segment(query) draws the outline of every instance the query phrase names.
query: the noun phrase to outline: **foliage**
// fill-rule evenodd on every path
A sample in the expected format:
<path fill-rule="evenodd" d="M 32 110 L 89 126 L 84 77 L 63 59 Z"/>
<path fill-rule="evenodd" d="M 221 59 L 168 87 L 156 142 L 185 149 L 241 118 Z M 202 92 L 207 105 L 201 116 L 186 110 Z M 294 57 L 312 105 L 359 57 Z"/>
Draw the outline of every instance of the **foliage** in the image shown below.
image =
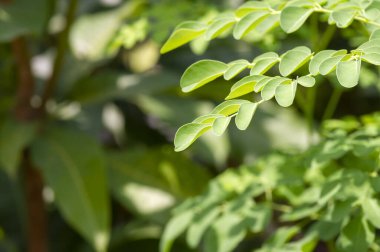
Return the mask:
<path fill-rule="evenodd" d="M 201 247 L 203 251 L 231 251 L 244 248 L 244 240 L 257 240 L 265 242 L 253 242 L 254 251 L 314 251 L 317 247 L 326 246 L 332 251 L 379 251 L 379 244 L 376 238 L 380 209 L 378 198 L 379 140 L 379 116 L 364 116 L 361 122 L 355 120 L 341 121 L 322 121 L 325 126 L 320 142 L 303 152 L 283 152 L 272 154 L 250 166 L 243 166 L 236 170 L 228 170 L 209 183 L 208 190 L 199 196 L 188 200 L 173 211 L 174 215 L 167 225 L 161 240 L 160 251 L 169 252 L 174 240 L 186 231 L 186 241 L 191 248 Z M 314 94 L 312 100 L 306 99 L 301 104 L 313 130 L 313 111 L 316 88 L 321 75 L 330 78 L 335 75 L 337 84 L 344 88 L 353 88 L 359 84 L 362 62 L 376 66 L 380 65 L 380 39 L 379 1 L 335 1 L 301 0 L 297 1 L 248 1 L 234 11 L 220 14 L 208 22 L 196 21 L 187 21 L 178 25 L 161 49 L 161 53 L 166 53 L 201 36 L 210 41 L 221 35 L 225 36 L 231 33 L 235 39 L 240 40 L 255 34 L 265 34 L 279 27 L 288 35 L 309 26 L 307 22 L 310 17 L 312 33 L 318 32 L 318 22 L 327 22 L 328 27 L 346 28 L 359 22 L 371 35 L 350 50 L 340 48 L 324 50 L 332 36 L 328 28 L 318 46 L 318 34 L 314 34 L 313 51 L 304 44 L 288 49 L 279 55 L 275 52 L 265 52 L 251 60 L 240 59 L 225 63 L 220 61 L 204 59 L 192 64 L 183 74 L 180 83 L 183 92 L 191 92 L 221 77 L 228 81 L 237 77 L 224 101 L 209 112 L 182 126 L 177 131 L 174 142 L 176 151 L 183 151 L 209 130 L 219 137 L 225 132 L 233 116 L 238 129 L 246 130 L 259 105 L 274 98 L 281 107 L 290 107 L 297 98 L 297 89 L 311 89 Z M 249 75 L 241 78 L 244 69 L 249 69 Z M 330 116 L 330 103 L 327 108 L 326 117 Z"/>

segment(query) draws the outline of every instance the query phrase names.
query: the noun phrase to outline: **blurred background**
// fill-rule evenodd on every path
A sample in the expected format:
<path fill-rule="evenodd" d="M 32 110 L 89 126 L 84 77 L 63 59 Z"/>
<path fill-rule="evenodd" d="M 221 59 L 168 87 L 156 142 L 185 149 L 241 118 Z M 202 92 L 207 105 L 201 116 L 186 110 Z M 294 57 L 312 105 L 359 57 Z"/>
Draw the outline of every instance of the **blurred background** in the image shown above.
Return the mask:
<path fill-rule="evenodd" d="M 27 145 L 32 145 L 32 163 L 43 168 L 42 196 L 46 222 L 46 235 L 40 240 L 46 240 L 50 251 L 94 251 L 94 246 L 100 252 L 105 240 L 109 240 L 109 251 L 158 251 L 158 244 L 164 226 L 168 220 L 171 209 L 189 197 L 197 195 L 204 190 L 209 180 L 228 168 L 254 162 L 257 158 L 277 149 L 302 150 L 317 138 L 313 129 L 308 126 L 301 106 L 284 109 L 269 102 L 261 106 L 248 130 L 242 133 L 233 126 L 221 138 L 208 133 L 202 137 L 189 149 L 175 154 L 172 142 L 178 127 L 209 111 L 223 100 L 233 82 L 218 80 L 191 94 L 180 93 L 179 82 L 181 75 L 188 66 L 198 60 L 208 58 L 228 62 L 238 59 L 252 60 L 255 56 L 267 51 L 281 52 L 299 45 L 309 45 L 310 31 L 307 26 L 290 38 L 280 30 L 263 35 L 253 34 L 238 42 L 230 36 L 209 42 L 201 38 L 166 55 L 160 55 L 159 50 L 176 25 L 185 20 L 209 20 L 221 12 L 235 8 L 245 1 L 238 0 L 0 0 L 0 168 L 0 217 L 0 251 L 30 251 L 30 233 L 39 234 L 38 222 L 28 221 L 28 190 L 24 170 Z M 334 116 L 370 112 L 380 108 L 377 75 L 368 69 L 361 82 L 360 90 L 345 92 L 338 106 Z M 316 125 L 324 115 L 324 109 L 337 80 L 322 79 L 329 85 L 321 85 L 318 89 L 314 118 Z M 60 170 L 71 165 L 56 159 L 54 149 L 49 144 L 52 139 L 63 148 L 62 153 L 85 167 L 83 172 L 71 177 Z M 335 41 L 329 48 L 353 47 L 364 40 L 367 34 L 357 35 L 348 41 L 351 29 L 334 33 Z M 23 62 L 29 66 L 33 85 L 29 97 L 25 98 L 20 91 Z M 38 111 L 42 104 L 46 109 L 43 118 L 36 112 L 29 117 L 20 115 L 14 110 L 22 101 L 30 105 L 32 111 Z M 192 251 L 178 240 L 172 251 Z M 94 207 L 94 214 L 82 213 L 86 201 Z M 97 224 L 105 229 L 109 235 L 93 232 Z M 34 141 L 46 132 L 51 138 Z M 76 179 L 82 184 L 77 188 L 69 183 Z M 94 163 L 85 163 L 86 158 L 97 157 Z M 52 81 L 53 91 L 46 91 L 46 86 Z M 95 206 L 104 203 L 107 207 Z M 81 187 L 85 193 L 78 192 Z"/>

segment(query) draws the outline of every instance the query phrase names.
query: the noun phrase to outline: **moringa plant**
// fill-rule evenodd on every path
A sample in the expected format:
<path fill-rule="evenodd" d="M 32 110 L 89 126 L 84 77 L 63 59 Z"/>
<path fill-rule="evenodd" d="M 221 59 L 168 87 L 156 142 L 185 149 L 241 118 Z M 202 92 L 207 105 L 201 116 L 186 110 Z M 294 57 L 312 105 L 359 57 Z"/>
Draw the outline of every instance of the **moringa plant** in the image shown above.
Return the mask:
<path fill-rule="evenodd" d="M 359 120 L 337 121 L 325 121 L 320 143 L 303 153 L 277 153 L 263 159 L 253 166 L 243 166 L 237 170 L 225 172 L 210 183 L 207 192 L 182 204 L 174 212 L 174 216 L 168 224 L 161 240 L 161 252 L 169 252 L 172 242 L 185 231 L 187 244 L 193 248 L 201 247 L 203 251 L 230 252 L 238 247 L 244 251 L 284 251 L 315 251 L 380 251 L 380 244 L 375 235 L 380 227 L 379 180 L 378 176 L 380 141 L 379 115 L 371 115 Z M 176 151 L 182 151 L 189 147 L 197 138 L 210 130 L 216 135 L 223 135 L 233 117 L 238 130 L 247 129 L 258 106 L 273 99 L 282 107 L 290 107 L 297 98 L 297 89 L 316 89 L 322 76 L 335 78 L 342 88 L 353 88 L 359 84 L 362 62 L 372 69 L 380 65 L 380 0 L 296 0 L 292 1 L 249 1 L 231 12 L 221 13 L 208 22 L 196 21 L 187 21 L 177 26 L 162 48 L 160 53 L 166 53 L 191 41 L 198 40 L 209 41 L 232 34 L 235 39 L 242 40 L 264 35 L 272 32 L 279 33 L 279 26 L 287 35 L 310 27 L 318 32 L 318 25 L 325 27 L 325 32 L 314 40 L 312 49 L 302 44 L 280 54 L 276 52 L 265 52 L 252 60 L 240 59 L 226 63 L 214 60 L 201 60 L 193 64 L 183 73 L 180 83 L 183 93 L 191 92 L 219 78 L 234 82 L 224 101 L 207 114 L 199 117 L 178 129 L 174 142 Z M 344 29 L 352 26 L 360 28 L 359 32 L 368 35 L 350 50 L 343 48 L 327 49 L 336 29 Z M 303 99 L 303 107 L 315 102 L 315 95 Z M 249 69 L 249 76 L 242 76 L 245 69 Z M 325 119 L 331 117 L 331 111 L 327 111 Z"/>

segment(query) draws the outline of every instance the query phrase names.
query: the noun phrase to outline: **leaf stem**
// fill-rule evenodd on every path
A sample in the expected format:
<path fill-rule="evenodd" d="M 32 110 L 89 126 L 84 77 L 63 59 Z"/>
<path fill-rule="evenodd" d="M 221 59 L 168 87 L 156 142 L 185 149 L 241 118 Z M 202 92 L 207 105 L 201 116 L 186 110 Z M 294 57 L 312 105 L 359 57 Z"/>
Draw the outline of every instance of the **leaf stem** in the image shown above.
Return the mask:
<path fill-rule="evenodd" d="M 66 25 L 60 36 L 58 43 L 57 49 L 57 53 L 54 61 L 52 73 L 50 77 L 47 81 L 45 87 L 43 91 L 41 102 L 41 108 L 43 112 L 46 104 L 46 103 L 50 98 L 52 96 L 58 80 L 59 74 L 63 65 L 65 53 L 68 46 L 68 40 L 70 29 L 74 20 L 76 9 L 78 4 L 78 0 L 71 0 L 68 7 L 66 15 Z"/>
<path fill-rule="evenodd" d="M 340 98 L 343 92 L 344 91 L 340 88 L 334 88 L 333 92 L 330 98 L 327 106 L 324 112 L 322 121 L 323 120 L 326 120 L 332 118 L 332 116 L 333 116 L 337 106 Z"/>

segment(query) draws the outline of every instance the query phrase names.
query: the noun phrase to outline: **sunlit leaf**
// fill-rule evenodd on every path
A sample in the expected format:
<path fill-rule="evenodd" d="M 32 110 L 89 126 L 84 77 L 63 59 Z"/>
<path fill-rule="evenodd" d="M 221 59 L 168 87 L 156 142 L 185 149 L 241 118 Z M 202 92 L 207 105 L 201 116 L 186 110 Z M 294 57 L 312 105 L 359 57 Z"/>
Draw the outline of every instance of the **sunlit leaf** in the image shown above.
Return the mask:
<path fill-rule="evenodd" d="M 190 123 L 182 126 L 177 130 L 174 141 L 175 149 L 176 152 L 182 151 L 189 147 L 196 139 L 206 132 L 211 128 L 211 125 L 209 124 L 194 123 Z"/>
<path fill-rule="evenodd" d="M 281 56 L 281 60 L 279 66 L 279 70 L 282 76 L 287 76 L 294 72 L 299 68 L 305 64 L 311 58 L 312 54 L 309 48 L 302 46 L 290 50 Z"/>
<path fill-rule="evenodd" d="M 220 136 L 225 132 L 231 120 L 231 117 L 218 117 L 214 122 L 212 127 L 215 134 L 215 135 Z"/>
<path fill-rule="evenodd" d="M 234 28 L 233 35 L 235 39 L 240 39 L 246 35 L 264 20 L 269 15 L 268 11 L 255 11 L 245 16 L 239 21 L 237 23 L 235 27 Z"/>
<path fill-rule="evenodd" d="M 238 60 L 228 64 L 228 68 L 225 72 L 224 75 L 224 79 L 229 80 L 233 78 L 243 71 L 243 70 L 247 68 L 247 67 L 250 63 L 246 60 Z"/>
<path fill-rule="evenodd" d="M 223 75 L 226 70 L 228 69 L 228 65 L 222 62 L 213 60 L 201 60 L 191 65 L 184 73 L 181 78 L 180 83 L 183 92 L 189 92 L 202 86 L 210 82 Z"/>
<path fill-rule="evenodd" d="M 315 84 L 315 78 L 314 78 L 311 76 L 302 76 L 298 78 L 297 79 L 297 83 L 305 87 L 313 87 Z"/>
<path fill-rule="evenodd" d="M 183 45 L 198 37 L 205 33 L 207 27 L 204 23 L 193 21 L 187 21 L 177 26 L 169 38 L 163 46 L 160 51 L 163 54 Z"/>
<path fill-rule="evenodd" d="M 334 50 L 324 50 L 319 52 L 315 55 L 314 55 L 309 64 L 309 72 L 313 75 L 318 75 L 320 66 L 323 62 L 332 56 L 336 51 Z"/>
<path fill-rule="evenodd" d="M 347 88 L 351 88 L 357 85 L 359 81 L 360 74 L 361 62 L 360 60 L 352 60 L 348 61 L 342 61 L 337 64 L 336 69 L 336 74 L 339 82 L 342 86 Z"/>
<path fill-rule="evenodd" d="M 235 24 L 236 20 L 234 17 L 222 17 L 214 20 L 208 27 L 205 35 L 207 40 L 210 40 L 215 38 L 222 34 L 229 29 Z"/>
<path fill-rule="evenodd" d="M 239 109 L 237 114 L 235 118 L 235 123 L 238 129 L 242 130 L 246 130 L 248 127 L 253 117 L 258 105 L 257 103 L 245 103 L 247 104 L 243 104 Z"/>
<path fill-rule="evenodd" d="M 294 32 L 300 28 L 311 14 L 313 13 L 313 9 L 300 7 L 292 6 L 290 6 L 285 8 L 281 11 L 280 22 L 281 27 L 285 32 L 290 33 Z"/>
<path fill-rule="evenodd" d="M 227 99 L 231 99 L 242 96 L 246 94 L 250 93 L 254 91 L 254 88 L 258 81 L 259 81 L 265 78 L 265 76 L 257 75 L 252 75 L 254 76 L 249 76 L 245 77 L 239 81 L 234 84 L 231 88 L 231 90 L 229 94 L 226 98 Z"/>
<path fill-rule="evenodd" d="M 284 83 L 278 86 L 275 91 L 275 98 L 278 104 L 283 107 L 286 107 L 291 106 L 294 100 L 297 86 L 297 82 L 295 81 L 290 82 L 292 83 Z"/>

